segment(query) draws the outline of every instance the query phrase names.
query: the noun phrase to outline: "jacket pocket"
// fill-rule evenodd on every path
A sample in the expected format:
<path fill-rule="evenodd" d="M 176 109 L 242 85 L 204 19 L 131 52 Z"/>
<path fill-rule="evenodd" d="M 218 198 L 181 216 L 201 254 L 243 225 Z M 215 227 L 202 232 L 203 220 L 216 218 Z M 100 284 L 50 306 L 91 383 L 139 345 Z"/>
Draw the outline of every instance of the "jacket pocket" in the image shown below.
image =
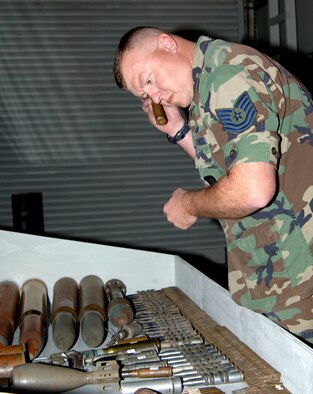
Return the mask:
<path fill-rule="evenodd" d="M 253 308 L 253 300 L 260 300 L 264 297 L 264 304 L 267 304 L 269 296 L 275 296 L 286 287 L 290 287 L 290 279 L 284 263 L 281 238 L 279 229 L 274 219 L 246 230 L 237 235 L 236 239 L 229 243 L 227 248 L 229 271 L 229 285 L 231 294 L 235 301 L 242 305 Z M 262 302 L 257 305 L 262 305 Z"/>

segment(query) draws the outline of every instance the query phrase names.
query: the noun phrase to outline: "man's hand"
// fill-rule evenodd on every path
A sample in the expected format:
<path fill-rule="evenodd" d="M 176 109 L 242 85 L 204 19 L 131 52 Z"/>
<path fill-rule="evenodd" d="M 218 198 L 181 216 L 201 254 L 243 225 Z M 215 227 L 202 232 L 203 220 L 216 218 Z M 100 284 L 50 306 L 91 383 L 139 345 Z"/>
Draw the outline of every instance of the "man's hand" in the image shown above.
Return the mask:
<path fill-rule="evenodd" d="M 167 105 L 162 102 L 161 103 L 163 106 L 168 122 L 162 126 L 157 124 L 154 116 L 151 102 L 151 98 L 147 98 L 142 100 L 142 107 L 143 111 L 147 113 L 149 121 L 153 127 L 157 129 L 161 132 L 171 137 L 175 136 L 175 135 L 183 126 L 185 121 L 178 107 L 171 105 Z M 193 144 L 191 132 L 184 136 L 186 137 L 177 143 L 185 152 L 191 159 L 195 160 L 195 150 Z"/>
<path fill-rule="evenodd" d="M 143 111 L 147 113 L 149 121 L 152 125 L 154 127 L 160 131 L 171 136 L 173 136 L 182 127 L 184 123 L 184 119 L 180 111 L 177 107 L 173 106 L 169 106 L 163 105 L 164 110 L 166 114 L 168 121 L 165 125 L 162 126 L 157 124 L 154 115 L 150 98 L 145 98 L 147 99 L 142 100 L 142 107 Z"/>
<path fill-rule="evenodd" d="M 255 163 L 245 163 L 234 166 L 229 172 L 210 187 L 192 191 L 188 191 L 181 189 L 175 190 L 168 202 L 165 204 L 163 210 L 169 221 L 179 228 L 183 229 L 187 229 L 195 223 L 197 218 L 204 217 L 214 219 L 237 219 L 249 215 L 266 206 L 272 199 L 276 191 L 276 171 L 275 167 L 268 163 L 257 162 Z"/>
<path fill-rule="evenodd" d="M 198 218 L 190 214 L 188 208 L 188 203 L 187 199 L 188 193 L 187 191 L 179 188 L 173 192 L 172 196 L 164 206 L 163 209 L 168 221 L 174 224 L 175 227 L 186 230 L 192 226 L 196 222 Z"/>

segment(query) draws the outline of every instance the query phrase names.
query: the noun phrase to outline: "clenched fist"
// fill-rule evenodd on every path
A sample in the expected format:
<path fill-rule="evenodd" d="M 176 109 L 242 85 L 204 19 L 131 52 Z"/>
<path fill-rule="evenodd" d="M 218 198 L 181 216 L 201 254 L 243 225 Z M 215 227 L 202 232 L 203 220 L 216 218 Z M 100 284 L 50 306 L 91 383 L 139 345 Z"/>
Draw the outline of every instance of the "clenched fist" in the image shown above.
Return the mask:
<path fill-rule="evenodd" d="M 198 218 L 190 214 L 189 209 L 189 203 L 188 198 L 191 194 L 187 191 L 180 188 L 173 192 L 171 197 L 165 205 L 164 204 L 163 211 L 166 216 L 168 221 L 172 223 L 176 227 L 185 230 L 189 228 L 196 222 Z"/>

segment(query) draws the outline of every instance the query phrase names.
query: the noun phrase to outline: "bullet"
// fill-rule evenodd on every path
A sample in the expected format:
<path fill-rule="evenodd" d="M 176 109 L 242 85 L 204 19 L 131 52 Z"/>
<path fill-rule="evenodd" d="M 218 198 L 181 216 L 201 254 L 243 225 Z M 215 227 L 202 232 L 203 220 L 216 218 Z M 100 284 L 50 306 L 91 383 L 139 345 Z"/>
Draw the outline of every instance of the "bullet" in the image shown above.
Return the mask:
<path fill-rule="evenodd" d="M 164 353 L 159 353 L 159 355 L 161 359 L 169 361 L 174 360 L 178 360 L 185 359 L 185 356 L 182 354 L 166 355 L 162 354 Z"/>
<path fill-rule="evenodd" d="M 180 350 L 173 349 L 173 350 L 162 351 L 159 353 L 160 357 L 172 356 L 176 355 L 180 355 L 182 354 Z"/>
<path fill-rule="evenodd" d="M 169 364 L 174 368 L 183 368 L 192 366 L 191 362 L 187 361 L 183 361 L 185 362 L 174 362 L 168 363 L 167 361 L 167 364 Z"/>
<path fill-rule="evenodd" d="M 177 372 L 177 373 L 173 371 L 173 375 L 177 376 L 178 377 L 182 377 L 184 380 L 186 377 L 193 376 L 197 376 L 198 374 L 199 373 L 195 370 L 191 370 L 189 371 L 185 371 Z"/>
<path fill-rule="evenodd" d="M 134 317 L 134 313 L 131 305 L 129 301 L 125 296 L 126 292 L 126 288 L 125 284 L 121 281 L 117 279 L 113 279 L 106 282 L 105 286 L 104 286 L 109 303 L 107 308 L 108 316 L 109 321 L 116 327 L 121 327 L 125 325 L 129 325 L 133 321 Z"/>
<path fill-rule="evenodd" d="M 173 394 L 182 393 L 183 387 L 182 380 L 179 378 L 160 378 L 158 379 L 146 379 L 144 382 L 136 380 L 136 381 L 121 382 L 120 386 L 121 386 L 120 392 L 123 394 L 133 394 L 137 390 L 144 387 L 148 387 L 150 389 L 162 394 Z"/>
<path fill-rule="evenodd" d="M 125 359 L 131 355 L 131 357 L 136 357 L 136 354 L 139 354 L 141 358 L 144 351 L 149 351 L 153 350 L 158 351 L 159 349 L 159 341 L 155 339 L 149 340 L 137 342 L 138 343 L 124 344 L 116 345 L 101 349 L 94 349 L 90 357 L 86 351 L 85 360 L 86 363 L 93 363 L 100 359 L 109 358 L 121 357 L 125 356 Z"/>
<path fill-rule="evenodd" d="M 70 349 L 76 341 L 78 332 L 78 285 L 74 279 L 67 277 L 63 277 L 56 282 L 53 289 L 53 297 L 51 321 L 52 327 L 52 337 L 55 344 L 62 352 Z"/>
<path fill-rule="evenodd" d="M 92 348 L 100 346 L 104 341 L 107 335 L 108 328 L 108 324 L 105 306 L 105 299 L 103 283 L 101 279 L 94 275 L 88 275 L 81 280 L 79 286 L 79 318 L 80 322 L 82 339 L 86 345 Z"/>
<path fill-rule="evenodd" d="M 18 286 L 14 283 L 10 281 L 2 281 L 0 284 L 0 346 L 6 346 L 12 344 L 12 339 L 16 326 L 16 317 L 17 307 L 19 299 L 19 290 Z"/>
<path fill-rule="evenodd" d="M 193 372 L 194 370 L 194 366 L 190 364 L 191 365 L 180 367 L 172 367 L 173 369 L 173 374 L 175 375 L 180 373 L 189 371 Z"/>
<path fill-rule="evenodd" d="M 117 344 L 135 343 L 148 340 L 150 338 L 146 335 L 138 335 L 140 336 L 136 336 L 128 338 L 123 339 L 119 339 L 116 344 Z M 129 327 L 130 325 L 126 326 L 122 326 L 125 327 Z"/>
<path fill-rule="evenodd" d="M 130 352 L 123 350 L 122 353 L 117 353 L 115 357 L 117 359 L 121 361 L 138 360 L 140 360 L 149 357 L 157 357 L 159 360 L 157 349 L 147 350 L 143 350 L 139 349 L 139 351 L 135 349 L 134 350 Z"/>
<path fill-rule="evenodd" d="M 28 347 L 28 350 L 30 361 L 40 353 L 44 346 L 46 337 L 47 309 L 47 292 L 46 285 L 40 279 L 30 279 L 23 284 L 21 291 L 21 303 L 19 325 L 20 328 L 19 343 L 26 343 Z"/>
<path fill-rule="evenodd" d="M 122 377 L 123 378 L 154 378 L 171 377 L 172 375 L 172 368 L 168 366 L 163 366 L 165 367 L 151 368 L 145 368 L 130 370 L 124 371 L 123 369 L 121 373 Z"/>
<path fill-rule="evenodd" d="M 142 356 L 139 353 L 137 357 L 130 357 L 121 359 L 119 356 L 115 357 L 116 360 L 120 361 L 123 366 L 127 366 L 128 370 L 129 369 L 129 365 L 133 365 L 131 364 L 146 362 L 146 363 L 155 362 L 159 361 L 159 360 L 158 356 Z"/>
<path fill-rule="evenodd" d="M 126 365 L 128 366 L 123 366 L 123 371 L 136 370 L 136 369 L 147 368 L 157 368 L 165 366 L 167 366 L 167 363 L 164 361 L 154 361 L 148 362 L 142 361 L 142 362 L 131 364 Z"/>
<path fill-rule="evenodd" d="M 188 378 L 184 379 L 184 386 L 209 385 L 207 384 L 210 384 L 215 385 L 229 383 L 234 383 L 241 382 L 244 380 L 244 376 L 242 372 L 240 371 L 234 371 L 230 372 L 219 372 L 214 374 L 212 373 L 203 374 L 203 376 L 200 376 L 192 378 Z"/>

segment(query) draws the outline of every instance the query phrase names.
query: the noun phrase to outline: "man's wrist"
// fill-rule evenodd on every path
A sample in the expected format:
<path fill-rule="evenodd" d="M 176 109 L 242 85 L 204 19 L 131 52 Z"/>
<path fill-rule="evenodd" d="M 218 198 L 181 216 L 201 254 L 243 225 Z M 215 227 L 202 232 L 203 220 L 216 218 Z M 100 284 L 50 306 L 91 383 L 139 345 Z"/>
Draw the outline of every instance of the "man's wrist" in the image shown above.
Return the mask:
<path fill-rule="evenodd" d="M 190 130 L 189 124 L 186 122 L 185 122 L 180 130 L 172 137 L 167 134 L 167 138 L 170 143 L 177 144 L 177 142 L 181 141 L 189 132 Z"/>

